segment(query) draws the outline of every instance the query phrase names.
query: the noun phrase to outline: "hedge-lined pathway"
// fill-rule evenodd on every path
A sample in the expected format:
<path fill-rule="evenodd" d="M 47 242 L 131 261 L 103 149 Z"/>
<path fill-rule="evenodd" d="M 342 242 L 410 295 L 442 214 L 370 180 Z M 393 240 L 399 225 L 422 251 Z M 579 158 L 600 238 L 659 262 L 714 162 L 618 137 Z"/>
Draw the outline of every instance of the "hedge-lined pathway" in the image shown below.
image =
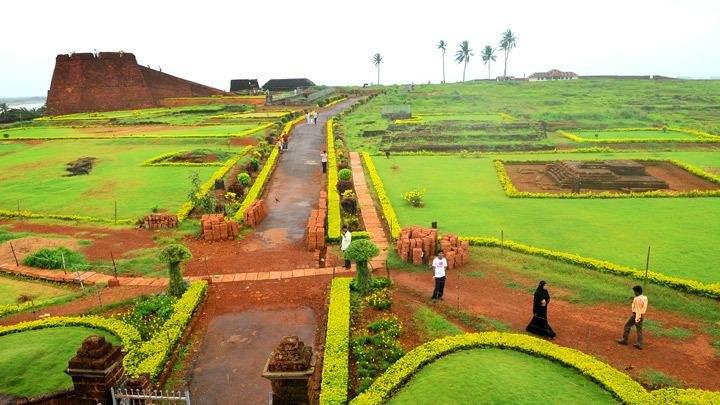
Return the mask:
<path fill-rule="evenodd" d="M 334 116 L 354 103 L 357 99 L 350 99 L 334 105 L 327 109 L 319 110 L 317 124 L 309 124 L 302 122 L 296 125 L 290 133 L 288 150 L 283 152 L 265 194 L 265 198 L 268 209 L 268 215 L 255 230 L 255 234 L 268 245 L 273 246 L 280 242 L 297 242 L 304 239 L 308 218 L 312 209 L 316 209 L 320 191 L 324 183 L 320 160 L 320 152 L 326 148 L 324 130 L 328 119 Z"/>
<path fill-rule="evenodd" d="M 48 270 L 31 267 L 1 264 L 0 271 L 12 274 L 54 281 L 76 283 L 79 278 L 86 284 L 106 283 L 116 277 L 91 271 L 81 272 L 72 272 L 64 273 L 57 270 Z M 297 269 L 282 271 L 235 273 L 210 276 L 213 283 L 219 283 L 243 281 L 275 280 L 300 277 L 346 273 L 350 271 L 341 266 L 311 269 Z M 160 278 L 126 277 L 117 277 L 119 285 L 133 286 L 137 285 L 148 286 L 164 286 L 168 284 L 168 279 L 164 277 Z M 188 276 L 186 280 L 192 281 L 206 278 L 201 276 Z"/>
<path fill-rule="evenodd" d="M 370 235 L 371 240 L 381 251 L 380 255 L 373 259 L 370 264 L 373 269 L 378 269 L 385 266 L 389 244 L 389 239 L 382 224 L 382 219 L 377 210 L 365 180 L 361 158 L 358 152 L 349 152 L 351 169 L 353 174 L 353 181 L 361 212 L 362 217 L 366 230 Z"/>

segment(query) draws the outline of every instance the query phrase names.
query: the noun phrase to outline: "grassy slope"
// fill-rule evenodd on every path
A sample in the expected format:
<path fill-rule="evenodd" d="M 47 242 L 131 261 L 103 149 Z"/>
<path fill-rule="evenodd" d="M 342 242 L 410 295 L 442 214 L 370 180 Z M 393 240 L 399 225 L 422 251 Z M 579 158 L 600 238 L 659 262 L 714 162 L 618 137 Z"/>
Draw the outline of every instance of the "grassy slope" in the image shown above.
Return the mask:
<path fill-rule="evenodd" d="M 72 386 L 70 377 L 63 372 L 67 365 L 70 358 L 74 355 L 84 339 L 91 335 L 102 335 L 115 345 L 119 344 L 119 339 L 105 331 L 82 327 L 62 327 L 30 331 L 12 334 L 0 337 L 0 392 L 20 396 L 33 396 Z"/>
<path fill-rule="evenodd" d="M 16 303 L 16 298 L 21 294 L 32 296 L 37 301 L 71 294 L 70 290 L 50 286 L 43 283 L 37 283 L 19 280 L 11 278 L 0 277 L 0 305 L 12 304 Z"/>
<path fill-rule="evenodd" d="M 398 404 L 479 403 L 539 403 L 552 404 L 575 403 L 616 403 L 611 394 L 577 372 L 547 360 L 514 351 L 495 349 L 477 349 L 453 354 L 438 360 L 419 371 L 389 403 Z"/>
<path fill-rule="evenodd" d="M 113 201 L 117 200 L 119 218 L 135 218 L 147 213 L 155 204 L 174 213 L 186 199 L 189 188 L 188 174 L 196 170 L 202 179 L 208 179 L 218 167 L 141 167 L 145 160 L 164 153 L 215 144 L 218 148 L 227 149 L 226 142 L 214 142 L 207 140 L 169 140 L 106 140 L 53 142 L 31 145 L 3 156 L 0 162 L 0 209 L 15 210 L 19 199 L 21 209 L 40 212 L 113 218 Z M 66 163 L 85 156 L 97 157 L 98 162 L 89 176 L 64 177 Z M 239 152 L 241 147 L 232 147 Z M 0 143 L 0 154 L 4 147 Z"/>
<path fill-rule="evenodd" d="M 532 199 L 511 199 L 506 196 L 500 186 L 490 157 L 464 159 L 450 156 L 399 156 L 389 159 L 375 157 L 374 161 L 402 226 L 418 224 L 427 226 L 437 220 L 441 231 L 471 236 L 499 236 L 502 229 L 506 238 L 522 243 L 605 260 L 638 268 L 644 268 L 647 248 L 651 244 L 651 269 L 666 274 L 708 282 L 719 282 L 720 276 L 714 269 L 714 263 L 720 262 L 720 233 L 709 230 L 720 229 L 720 198 L 659 198 L 592 200 Z M 560 157 L 581 159 L 646 157 L 675 158 L 706 168 L 720 168 L 720 154 L 697 152 L 673 152 L 669 153 L 548 155 L 505 155 L 501 157 L 513 160 L 552 160 Z M 402 199 L 401 193 L 415 188 L 426 188 L 426 208 L 413 208 Z M 391 167 L 392 163 L 400 167 L 396 172 Z"/>

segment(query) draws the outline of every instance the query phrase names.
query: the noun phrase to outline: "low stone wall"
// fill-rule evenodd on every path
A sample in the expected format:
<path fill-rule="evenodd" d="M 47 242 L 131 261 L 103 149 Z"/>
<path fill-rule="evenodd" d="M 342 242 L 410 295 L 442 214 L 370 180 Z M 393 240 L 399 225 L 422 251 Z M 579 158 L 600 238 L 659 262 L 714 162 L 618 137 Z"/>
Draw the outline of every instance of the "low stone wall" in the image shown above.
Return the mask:
<path fill-rule="evenodd" d="M 206 214 L 201 217 L 201 225 L 203 236 L 206 241 L 211 241 L 230 240 L 236 238 L 239 232 L 239 227 L 237 222 L 232 220 L 226 220 L 223 214 Z"/>
<path fill-rule="evenodd" d="M 429 262 L 435 255 L 438 249 L 443 252 L 447 260 L 449 269 L 461 266 L 468 262 L 469 254 L 469 242 L 459 240 L 457 235 L 445 234 L 438 242 L 438 234 L 437 229 L 432 229 L 417 226 L 403 229 L 397 241 L 395 249 L 402 260 L 418 265 Z"/>
<path fill-rule="evenodd" d="M 171 214 L 152 214 L 144 216 L 142 227 L 148 229 L 172 228 L 177 227 L 178 223 L 178 219 L 177 215 Z"/>
<path fill-rule="evenodd" d="M 265 202 L 262 198 L 253 202 L 244 213 L 243 222 L 253 228 L 257 227 L 267 215 L 267 211 L 266 209 Z"/>

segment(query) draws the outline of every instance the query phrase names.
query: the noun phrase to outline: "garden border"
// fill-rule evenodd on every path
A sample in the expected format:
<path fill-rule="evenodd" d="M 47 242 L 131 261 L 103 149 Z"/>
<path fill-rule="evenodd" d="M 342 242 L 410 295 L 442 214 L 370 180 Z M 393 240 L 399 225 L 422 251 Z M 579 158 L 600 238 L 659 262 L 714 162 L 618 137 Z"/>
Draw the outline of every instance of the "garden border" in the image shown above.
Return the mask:
<path fill-rule="evenodd" d="M 60 327 L 73 326 L 82 326 L 104 330 L 109 332 L 121 339 L 124 348 L 130 350 L 141 341 L 140 333 L 132 326 L 122 321 L 115 319 L 91 315 L 89 316 L 61 317 L 51 317 L 38 320 L 22 322 L 13 325 L 5 326 L 0 326 L 0 336 L 32 330 Z"/>
<path fill-rule="evenodd" d="M 341 235 L 340 197 L 337 188 L 338 177 L 337 160 L 335 153 L 334 136 L 334 131 L 333 126 L 334 122 L 334 118 L 330 118 L 327 122 L 327 148 L 326 153 L 328 154 L 327 175 L 327 219 L 328 225 L 327 236 L 329 240 L 339 240 Z"/>
<path fill-rule="evenodd" d="M 319 402 L 323 405 L 331 404 L 333 405 L 347 403 L 349 372 L 349 339 L 350 317 L 350 283 L 352 278 L 333 278 L 330 294 L 327 325 L 323 359 L 323 363 L 321 387 Z"/>
<path fill-rule="evenodd" d="M 572 368 L 594 381 L 624 403 L 637 404 L 653 403 L 666 395 L 654 396 L 626 374 L 592 356 L 571 348 L 563 347 L 538 338 L 526 335 L 500 332 L 484 332 L 445 337 L 424 344 L 414 349 L 391 366 L 388 371 L 379 377 L 368 390 L 351 401 L 351 404 L 383 404 L 418 371 L 424 366 L 445 355 L 459 351 L 480 348 L 497 348 L 513 350 L 548 359 Z M 696 390 L 673 390 L 662 394 L 672 394 L 683 392 L 693 400 L 720 400 L 720 393 L 716 392 Z"/>
<path fill-rule="evenodd" d="M 361 155 L 366 168 L 367 169 L 374 189 L 380 203 L 384 218 L 389 228 L 391 237 L 394 241 L 400 236 L 401 228 L 393 207 L 385 191 L 382 180 L 377 172 L 369 152 L 362 152 Z"/>
<path fill-rule="evenodd" d="M 621 143 L 716 143 L 720 142 L 720 136 L 713 135 L 705 132 L 696 130 L 679 128 L 668 127 L 664 129 L 671 131 L 697 136 L 697 139 L 683 138 L 678 139 L 660 138 L 630 138 L 600 139 L 584 138 L 571 132 L 560 130 L 555 131 L 560 135 L 575 142 L 582 143 L 618 144 Z M 648 127 L 638 128 L 632 127 L 630 128 L 613 128 L 596 131 L 599 132 L 617 132 L 624 131 L 628 132 L 639 131 L 655 131 L 662 132 L 664 128 Z"/>
<path fill-rule="evenodd" d="M 547 198 L 570 199 L 602 199 L 625 198 L 686 198 L 709 197 L 720 197 L 720 190 L 695 190 L 680 192 L 676 192 L 660 190 L 641 192 L 619 193 L 604 192 L 598 193 L 587 192 L 583 193 L 562 193 L 558 194 L 546 193 L 540 193 L 520 191 L 515 187 L 504 166 L 508 163 L 541 163 L 546 161 L 512 161 L 500 159 L 494 159 L 494 167 L 499 181 L 506 195 L 511 198 Z M 682 169 L 696 176 L 720 185 L 720 178 L 699 168 L 676 159 L 633 159 L 631 160 L 645 162 L 662 162 L 669 163 Z M 598 161 L 602 159 L 586 159 L 585 161 Z"/>

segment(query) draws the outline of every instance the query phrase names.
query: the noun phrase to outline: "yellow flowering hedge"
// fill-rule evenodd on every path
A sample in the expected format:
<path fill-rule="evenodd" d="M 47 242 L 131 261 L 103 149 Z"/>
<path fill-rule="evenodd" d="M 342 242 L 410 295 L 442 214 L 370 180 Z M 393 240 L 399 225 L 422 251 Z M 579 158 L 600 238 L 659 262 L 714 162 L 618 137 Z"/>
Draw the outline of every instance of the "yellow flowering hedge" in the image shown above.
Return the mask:
<path fill-rule="evenodd" d="M 187 167 L 191 167 L 200 166 L 204 167 L 211 166 L 221 166 L 224 164 L 220 162 L 198 162 L 200 163 L 192 162 L 164 162 L 162 161 L 174 156 L 188 151 L 176 151 L 159 155 L 155 157 L 149 159 L 143 162 L 142 166 L 164 166 Z"/>
<path fill-rule="evenodd" d="M 0 326 L 0 336 L 4 335 L 32 330 L 48 328 L 72 326 L 81 326 L 100 329 L 107 331 L 120 338 L 123 347 L 128 350 L 132 350 L 141 341 L 141 337 L 138 331 L 132 326 L 120 320 L 111 318 L 105 318 L 98 316 L 79 316 L 75 317 L 50 317 L 38 320 L 23 322 L 8 326 Z"/>
<path fill-rule="evenodd" d="M 682 197 L 686 198 L 703 197 L 720 197 L 720 190 L 694 190 L 681 192 L 666 190 L 660 190 L 640 192 L 620 193 L 607 192 L 595 193 L 590 192 L 578 193 L 561 193 L 557 194 L 551 193 L 526 192 L 517 190 L 509 176 L 505 168 L 505 161 L 496 158 L 494 165 L 500 183 L 507 196 L 513 198 L 547 198 L 580 199 L 593 198 L 598 199 L 621 198 L 671 198 Z M 712 174 L 692 165 L 673 159 L 634 159 L 644 161 L 663 161 L 677 166 L 699 177 L 706 179 L 715 183 L 720 184 L 720 177 Z M 518 163 L 534 163 L 530 161 Z"/>
<path fill-rule="evenodd" d="M 336 153 L 334 143 L 334 128 L 333 130 L 334 119 L 330 118 L 327 123 L 327 146 L 328 162 L 327 166 L 328 178 L 327 192 L 328 196 L 327 202 L 328 240 L 339 240 L 341 236 L 340 234 L 341 228 L 340 203 L 340 197 L 337 190 L 338 175 Z"/>
<path fill-rule="evenodd" d="M 328 108 L 334 105 L 344 101 L 348 99 L 347 97 L 342 97 L 342 98 L 335 100 L 321 107 L 327 109 Z"/>
<path fill-rule="evenodd" d="M 349 357 L 350 300 L 350 284 L 351 278 L 333 278 L 331 290 L 323 361 L 320 401 L 320 405 L 338 405 L 347 403 L 347 397 L 349 373 L 348 367 Z"/>
<path fill-rule="evenodd" d="M 598 143 L 640 143 L 644 142 L 665 143 L 695 143 L 699 142 L 708 143 L 713 143 L 720 142 L 720 136 L 712 135 L 701 131 L 678 128 L 666 128 L 670 131 L 693 135 L 698 137 L 698 139 L 682 139 L 660 138 L 627 138 L 605 139 L 584 138 L 569 132 L 557 129 L 557 133 L 575 142 Z M 598 131 L 599 132 L 626 131 L 655 131 L 662 132 L 662 128 L 649 127 L 647 128 L 616 128 Z"/>
<path fill-rule="evenodd" d="M 295 125 L 305 120 L 307 118 L 303 115 L 300 116 L 288 122 L 284 125 L 280 135 L 281 137 L 289 134 Z"/>
<path fill-rule="evenodd" d="M 703 405 L 720 404 L 720 392 L 707 391 L 698 389 L 683 389 L 670 387 L 652 391 L 651 393 L 654 398 L 656 403 L 661 404 L 686 404 Z"/>
<path fill-rule="evenodd" d="M 201 185 L 200 189 L 196 194 L 197 199 L 201 198 L 209 192 L 214 187 L 215 180 L 223 178 L 242 157 L 244 155 L 252 149 L 252 146 L 246 146 L 239 154 L 234 157 L 227 160 L 206 182 Z M 184 221 L 190 213 L 194 207 L 194 203 L 191 201 L 186 201 L 177 212 L 178 220 L 180 222 Z"/>
<path fill-rule="evenodd" d="M 0 317 L 16 313 L 25 311 L 29 309 L 36 308 L 41 308 L 47 306 L 52 305 L 59 301 L 65 300 L 65 297 L 59 297 L 38 301 L 28 301 L 18 304 L 12 304 L 0 305 Z"/>
<path fill-rule="evenodd" d="M 208 284 L 206 281 L 196 281 L 191 284 L 182 296 L 173 306 L 173 313 L 158 332 L 149 340 L 131 349 L 124 359 L 123 364 L 127 375 L 136 377 L 144 373 L 149 373 L 152 379 L 156 380 L 163 370 L 178 341 L 183 334 L 196 308 L 205 296 Z"/>
<path fill-rule="evenodd" d="M 479 348 L 497 348 L 515 350 L 535 356 L 546 358 L 575 369 L 600 385 L 616 396 L 621 402 L 631 404 L 644 404 L 653 403 L 653 396 L 638 383 L 625 374 L 609 365 L 589 355 L 574 349 L 560 346 L 541 339 L 525 335 L 497 332 L 485 332 L 451 336 L 435 340 L 417 347 L 391 366 L 388 371 L 379 377 L 368 390 L 354 399 L 350 404 L 383 404 L 422 367 L 440 357 L 458 351 Z"/>
<path fill-rule="evenodd" d="M 630 277 L 641 280 L 645 280 L 645 271 L 601 260 L 583 257 L 575 254 L 555 251 L 547 249 L 534 247 L 514 242 L 506 239 L 502 244 L 504 248 L 517 252 L 546 258 L 563 262 L 593 270 L 623 276 Z M 658 273 L 648 271 L 647 280 L 653 283 L 666 286 L 678 290 L 711 298 L 720 299 L 720 283 L 710 284 L 705 284 L 697 281 L 673 277 Z M 498 238 L 476 237 L 463 236 L 460 239 L 469 241 L 470 245 L 479 246 L 500 247 L 502 242 Z"/>
<path fill-rule="evenodd" d="M 386 193 L 381 179 L 375 167 L 371 157 L 368 152 L 362 152 L 362 157 L 369 174 L 373 186 L 375 190 L 382 209 L 383 215 L 388 225 L 392 239 L 396 239 L 400 236 L 401 228 L 393 207 Z"/>
<path fill-rule="evenodd" d="M 260 195 L 264 186 L 273 170 L 276 163 L 279 152 L 277 147 L 274 147 L 267 159 L 262 169 L 256 178 L 240 206 L 234 217 L 238 221 L 242 221 L 244 217 L 244 213 L 250 206 Z"/>
<path fill-rule="evenodd" d="M 0 217 L 5 217 L 9 218 L 18 217 L 34 219 L 40 218 L 44 218 L 73 221 L 91 222 L 108 223 L 114 223 L 126 225 L 133 225 L 136 220 L 126 219 L 119 219 L 116 221 L 111 218 L 105 218 L 86 216 L 56 214 L 42 213 L 36 213 L 24 210 L 18 211 L 0 210 Z"/>
<path fill-rule="evenodd" d="M 410 118 L 404 119 L 398 119 L 394 120 L 394 124 L 398 125 L 413 124 L 417 124 L 423 121 L 423 119 L 421 115 L 414 115 Z"/>
<path fill-rule="evenodd" d="M 502 112 L 498 114 L 502 119 L 512 121 L 517 119 L 513 116 L 507 113 Z"/>

